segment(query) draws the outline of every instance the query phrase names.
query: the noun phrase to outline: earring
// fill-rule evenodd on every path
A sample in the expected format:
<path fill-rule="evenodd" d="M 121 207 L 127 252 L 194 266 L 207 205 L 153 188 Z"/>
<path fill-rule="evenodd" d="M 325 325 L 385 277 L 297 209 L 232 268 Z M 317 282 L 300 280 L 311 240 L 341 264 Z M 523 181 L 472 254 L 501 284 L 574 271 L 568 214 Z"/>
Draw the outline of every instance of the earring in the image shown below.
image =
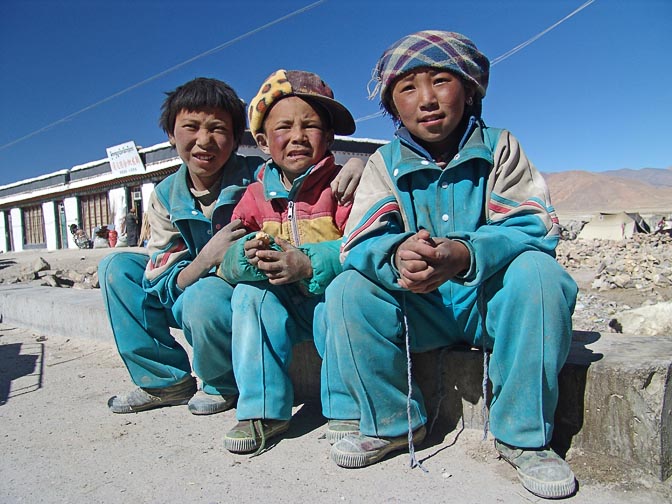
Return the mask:
<path fill-rule="evenodd" d="M 468 106 L 472 106 L 473 104 L 473 97 L 468 97 L 466 101 L 466 105 Z"/>

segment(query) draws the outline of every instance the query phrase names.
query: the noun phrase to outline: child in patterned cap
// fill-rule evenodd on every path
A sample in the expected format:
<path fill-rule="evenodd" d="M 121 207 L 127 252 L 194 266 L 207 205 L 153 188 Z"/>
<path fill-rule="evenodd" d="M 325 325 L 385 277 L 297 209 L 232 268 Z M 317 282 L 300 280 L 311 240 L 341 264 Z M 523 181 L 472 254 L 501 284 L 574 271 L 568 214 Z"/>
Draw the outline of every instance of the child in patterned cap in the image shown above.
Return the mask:
<path fill-rule="evenodd" d="M 293 390 L 288 370 L 293 345 L 299 341 L 312 340 L 314 312 L 322 304 L 325 287 L 340 272 L 339 247 L 351 206 L 340 204 L 330 186 L 340 170 L 330 150 L 335 134 L 348 135 L 355 131 L 355 123 L 349 111 L 333 98 L 333 92 L 319 76 L 310 72 L 278 70 L 266 79 L 249 106 L 250 129 L 260 149 L 271 156 L 233 211 L 233 219 L 240 219 L 249 234 L 228 250 L 218 273 L 236 287 L 231 302 L 234 315 L 232 347 L 234 372 L 239 390 L 237 409 L 238 423 L 224 437 L 225 448 L 234 453 L 262 452 L 267 440 L 288 430 L 293 402 Z"/>
<path fill-rule="evenodd" d="M 414 464 L 414 444 L 423 441 L 427 416 L 421 392 L 412 378 L 410 352 L 422 352 L 459 343 L 482 347 L 492 386 L 489 423 L 499 454 L 517 468 L 520 480 L 527 490 L 546 498 L 564 497 L 575 492 L 575 478 L 567 463 L 549 448 L 558 396 L 558 376 L 567 356 L 572 335 L 571 319 L 577 292 L 576 284 L 553 258 L 560 231 L 546 184 L 510 131 L 487 127 L 481 117 L 481 102 L 488 86 L 489 62 L 470 39 L 458 33 L 425 30 L 402 38 L 383 53 L 373 74 L 377 84 L 372 95 L 380 93 L 381 105 L 399 126 L 394 139 L 371 156 L 365 169 L 345 233 L 342 255 L 344 271 L 327 288 L 324 315 L 316 329 L 316 341 L 326 337 L 323 370 L 323 414 L 330 419 L 327 437 L 334 441 L 330 456 L 340 466 L 354 468 L 373 464 L 390 452 L 408 447 Z"/>

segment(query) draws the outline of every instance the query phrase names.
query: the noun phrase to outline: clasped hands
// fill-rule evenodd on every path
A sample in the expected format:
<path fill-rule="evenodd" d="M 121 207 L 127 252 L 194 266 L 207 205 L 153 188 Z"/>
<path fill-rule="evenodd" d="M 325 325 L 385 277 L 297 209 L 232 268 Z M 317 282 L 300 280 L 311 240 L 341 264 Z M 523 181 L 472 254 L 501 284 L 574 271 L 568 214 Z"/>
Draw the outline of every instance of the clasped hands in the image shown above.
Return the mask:
<path fill-rule="evenodd" d="M 272 285 L 281 285 L 293 283 L 313 276 L 312 265 L 310 259 L 305 253 L 282 238 L 274 237 L 274 242 L 280 247 L 281 251 L 265 247 L 263 240 L 254 238 L 245 242 L 244 247 L 245 256 L 249 263 L 264 273 Z"/>
<path fill-rule="evenodd" d="M 422 229 L 401 243 L 397 249 L 394 257 L 395 265 L 399 273 L 398 285 L 415 293 L 419 294 L 432 292 L 445 282 L 468 269 L 470 265 L 470 251 L 462 242 L 445 238 L 432 238 L 427 230 Z"/>

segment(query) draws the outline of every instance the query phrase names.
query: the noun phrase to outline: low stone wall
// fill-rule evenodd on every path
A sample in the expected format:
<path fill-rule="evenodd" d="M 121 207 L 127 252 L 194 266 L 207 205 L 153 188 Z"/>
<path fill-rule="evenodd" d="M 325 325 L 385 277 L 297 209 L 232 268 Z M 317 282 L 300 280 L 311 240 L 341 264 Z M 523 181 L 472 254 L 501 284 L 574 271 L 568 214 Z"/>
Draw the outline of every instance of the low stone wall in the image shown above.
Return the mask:
<path fill-rule="evenodd" d="M 569 357 L 559 376 L 560 397 L 555 419 L 555 428 L 552 446 L 564 456 L 571 448 L 597 455 L 616 459 L 626 466 L 635 466 L 664 480 L 672 475 L 672 337 L 648 337 L 575 331 Z M 483 430 L 482 388 L 483 356 L 481 351 L 464 348 L 454 348 L 413 355 L 414 376 L 423 392 L 430 421 L 436 416 L 433 432 L 442 437 L 462 428 Z M 291 370 L 297 401 L 319 401 L 320 360 L 313 343 L 301 343 L 295 350 Z M 492 394 L 489 386 L 488 397 Z"/>

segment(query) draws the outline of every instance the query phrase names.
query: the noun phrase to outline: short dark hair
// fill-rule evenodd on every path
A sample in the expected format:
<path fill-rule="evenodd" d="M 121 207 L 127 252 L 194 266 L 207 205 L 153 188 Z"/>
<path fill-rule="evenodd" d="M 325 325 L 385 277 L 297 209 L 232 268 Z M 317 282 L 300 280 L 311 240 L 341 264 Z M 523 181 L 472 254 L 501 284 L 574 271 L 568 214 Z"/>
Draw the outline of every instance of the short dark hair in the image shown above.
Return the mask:
<path fill-rule="evenodd" d="M 159 126 L 169 135 L 173 135 L 177 115 L 183 110 L 194 111 L 206 108 L 214 108 L 226 110 L 231 116 L 233 123 L 233 135 L 236 146 L 240 145 L 246 126 L 246 120 L 245 105 L 234 90 L 226 83 L 216 79 L 199 77 L 180 86 L 170 92 L 166 92 L 166 98 L 162 105 Z"/>

